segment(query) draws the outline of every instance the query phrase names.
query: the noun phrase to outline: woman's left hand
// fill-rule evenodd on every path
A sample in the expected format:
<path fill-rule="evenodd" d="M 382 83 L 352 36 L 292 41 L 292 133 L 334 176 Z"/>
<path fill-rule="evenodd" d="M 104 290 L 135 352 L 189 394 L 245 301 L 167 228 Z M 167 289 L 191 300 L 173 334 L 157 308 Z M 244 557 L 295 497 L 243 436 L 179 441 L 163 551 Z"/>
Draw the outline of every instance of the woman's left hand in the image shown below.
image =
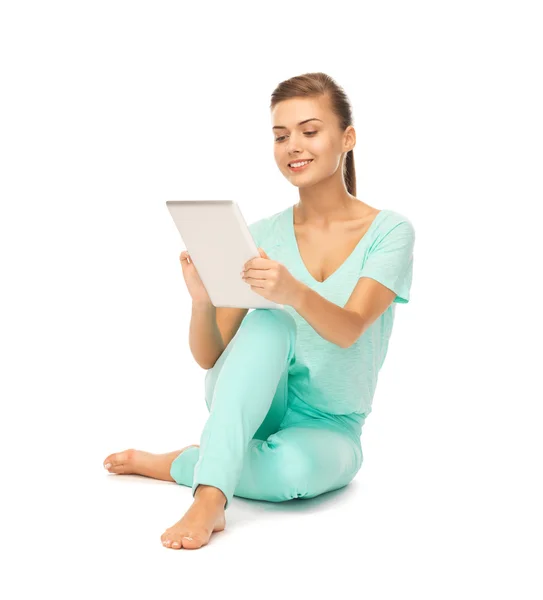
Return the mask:
<path fill-rule="evenodd" d="M 250 285 L 252 290 L 258 294 L 271 301 L 281 304 L 293 306 L 298 303 L 303 287 L 303 283 L 293 277 L 287 268 L 283 264 L 269 258 L 263 249 L 259 247 L 260 257 L 253 258 L 245 263 L 242 275 L 245 282 Z"/>

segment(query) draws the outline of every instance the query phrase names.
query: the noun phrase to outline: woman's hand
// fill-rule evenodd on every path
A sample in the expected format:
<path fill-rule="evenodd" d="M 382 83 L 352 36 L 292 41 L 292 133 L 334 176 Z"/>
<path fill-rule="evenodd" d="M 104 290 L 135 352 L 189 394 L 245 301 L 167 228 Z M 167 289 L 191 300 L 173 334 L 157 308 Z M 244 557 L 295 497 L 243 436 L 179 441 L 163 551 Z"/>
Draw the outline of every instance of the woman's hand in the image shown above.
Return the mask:
<path fill-rule="evenodd" d="M 180 256 L 180 260 L 184 279 L 193 303 L 200 304 L 213 305 L 207 291 L 201 280 L 199 275 L 187 251 L 183 251 Z"/>
<path fill-rule="evenodd" d="M 292 276 L 288 269 L 282 264 L 269 258 L 263 249 L 259 247 L 260 257 L 254 258 L 245 263 L 244 270 L 241 274 L 245 282 L 250 285 L 252 290 L 258 294 L 271 301 L 281 304 L 293 306 L 297 304 L 303 289 L 304 284 Z"/>

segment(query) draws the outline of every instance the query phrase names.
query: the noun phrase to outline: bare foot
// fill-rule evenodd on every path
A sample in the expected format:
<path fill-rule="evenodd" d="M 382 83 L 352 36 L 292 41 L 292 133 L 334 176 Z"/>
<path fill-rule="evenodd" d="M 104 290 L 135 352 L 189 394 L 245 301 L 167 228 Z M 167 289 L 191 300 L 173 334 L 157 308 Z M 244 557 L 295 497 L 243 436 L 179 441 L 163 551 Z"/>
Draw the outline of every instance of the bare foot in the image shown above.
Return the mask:
<path fill-rule="evenodd" d="M 143 451 L 133 449 L 129 449 L 122 452 L 109 455 L 104 462 L 104 466 L 110 473 L 123 474 L 136 474 L 165 481 L 175 481 L 170 474 L 171 465 L 173 461 L 182 452 L 186 449 L 192 447 L 200 447 L 195 444 L 173 452 L 162 454 L 155 454 Z"/>
<path fill-rule="evenodd" d="M 211 534 L 225 529 L 225 515 L 224 506 L 226 502 L 226 498 L 221 490 L 212 486 L 200 484 L 196 491 L 193 503 L 181 520 L 165 531 L 161 536 L 162 544 L 166 547 L 177 549 L 183 548 L 188 549 L 196 549 L 208 544 Z"/>

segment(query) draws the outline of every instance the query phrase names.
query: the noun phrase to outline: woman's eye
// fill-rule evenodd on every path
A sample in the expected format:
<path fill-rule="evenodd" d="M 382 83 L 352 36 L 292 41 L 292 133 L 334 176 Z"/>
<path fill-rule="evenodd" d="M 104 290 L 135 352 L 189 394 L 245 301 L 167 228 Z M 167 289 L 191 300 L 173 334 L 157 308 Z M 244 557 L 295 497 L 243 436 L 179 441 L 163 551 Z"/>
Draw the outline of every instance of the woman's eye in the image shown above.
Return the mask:
<path fill-rule="evenodd" d="M 313 135 L 319 132 L 317 131 L 312 131 L 310 132 L 304 132 L 305 135 Z M 283 136 L 276 138 L 275 141 L 278 142 L 282 141 L 286 136 Z"/>

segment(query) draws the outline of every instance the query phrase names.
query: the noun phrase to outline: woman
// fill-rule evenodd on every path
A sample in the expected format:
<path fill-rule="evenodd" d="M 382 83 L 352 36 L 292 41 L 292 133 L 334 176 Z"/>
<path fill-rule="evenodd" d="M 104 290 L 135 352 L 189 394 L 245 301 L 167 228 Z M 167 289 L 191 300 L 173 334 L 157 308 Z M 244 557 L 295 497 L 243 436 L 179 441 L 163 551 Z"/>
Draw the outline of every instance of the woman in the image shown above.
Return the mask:
<path fill-rule="evenodd" d="M 357 199 L 353 152 L 356 140 L 349 101 L 333 79 L 322 73 L 310 73 L 283 81 L 272 94 L 271 110 L 275 160 L 282 174 L 299 189 L 299 203 L 249 226 L 261 255 L 247 262 L 241 276 L 254 292 L 285 306 L 284 310 L 214 308 L 187 252 L 181 254 L 183 274 L 193 301 L 190 350 L 206 372 L 206 402 L 210 413 L 199 443 L 170 453 L 157 455 L 132 449 L 108 456 L 104 466 L 112 473 L 135 473 L 192 487 L 193 503 L 181 520 L 161 534 L 162 543 L 169 548 L 198 548 L 208 543 L 213 532 L 225 529 L 225 511 L 233 496 L 278 502 L 296 498 L 309 498 L 348 485 L 362 465 L 361 428 L 368 414 L 392 329 L 396 303 L 408 303 L 412 276 L 414 229 L 407 217 L 388 209 L 379 210 Z"/>

